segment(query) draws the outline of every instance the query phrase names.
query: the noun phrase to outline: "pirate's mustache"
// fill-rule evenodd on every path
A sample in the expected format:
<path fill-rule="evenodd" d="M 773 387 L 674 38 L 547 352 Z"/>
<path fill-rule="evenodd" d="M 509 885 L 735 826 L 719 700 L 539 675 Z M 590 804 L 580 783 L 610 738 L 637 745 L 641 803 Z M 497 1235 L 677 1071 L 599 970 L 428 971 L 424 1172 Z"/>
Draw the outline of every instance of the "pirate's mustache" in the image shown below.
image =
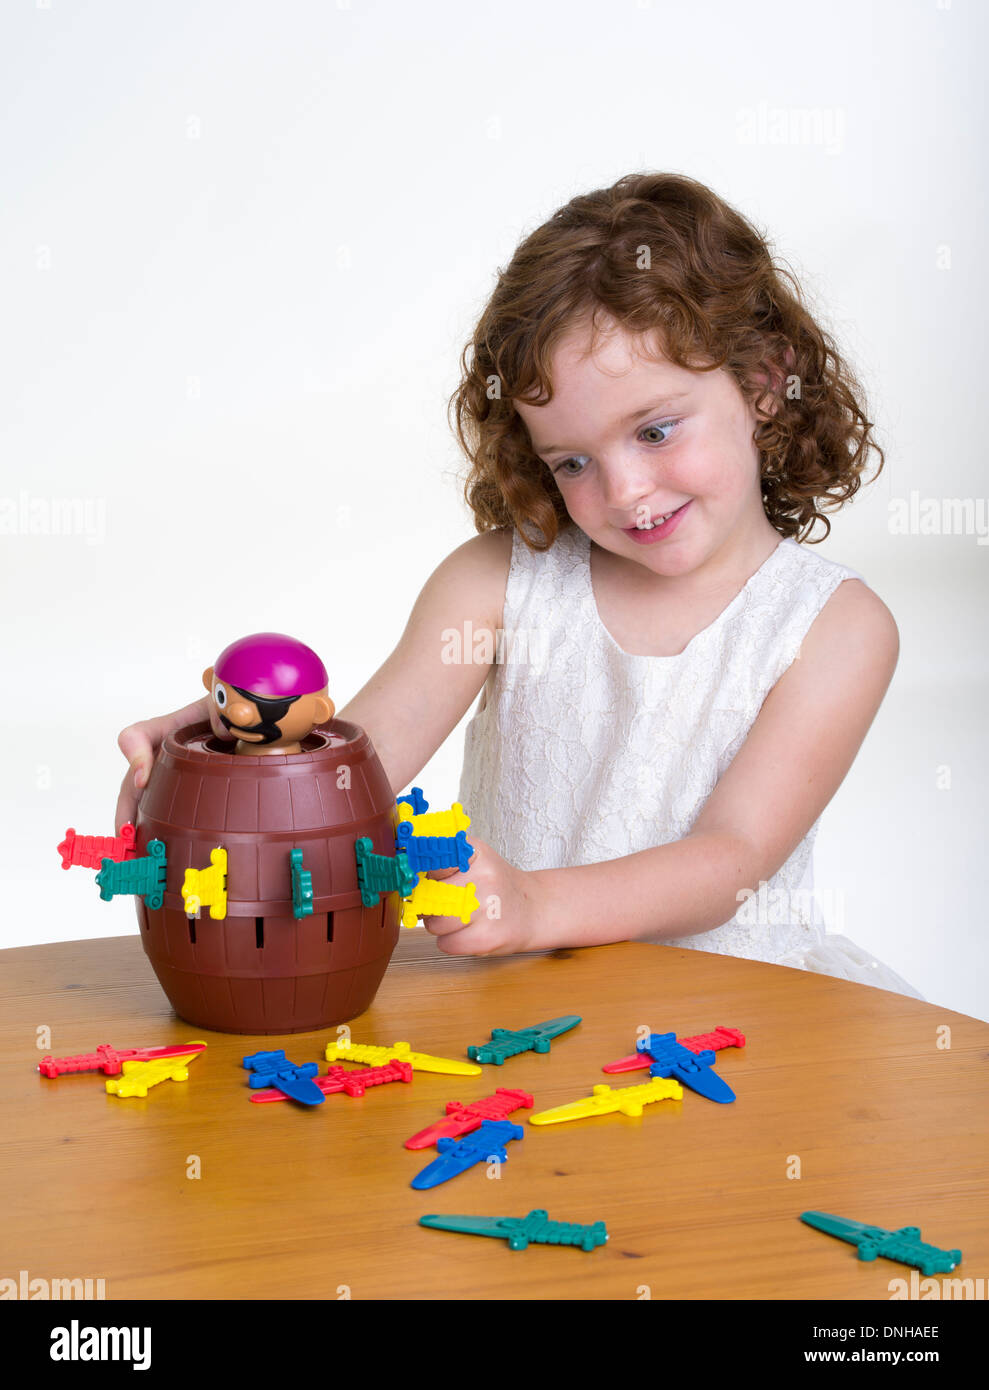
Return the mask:
<path fill-rule="evenodd" d="M 272 743 L 282 738 L 282 732 L 278 726 L 279 721 L 284 718 L 292 704 L 300 697 L 294 697 L 277 700 L 264 699 L 238 687 L 233 688 L 248 701 L 255 705 L 261 718 L 257 725 L 245 726 L 235 724 L 222 714 L 218 714 L 221 722 L 227 730 L 261 735 L 261 743 Z"/>

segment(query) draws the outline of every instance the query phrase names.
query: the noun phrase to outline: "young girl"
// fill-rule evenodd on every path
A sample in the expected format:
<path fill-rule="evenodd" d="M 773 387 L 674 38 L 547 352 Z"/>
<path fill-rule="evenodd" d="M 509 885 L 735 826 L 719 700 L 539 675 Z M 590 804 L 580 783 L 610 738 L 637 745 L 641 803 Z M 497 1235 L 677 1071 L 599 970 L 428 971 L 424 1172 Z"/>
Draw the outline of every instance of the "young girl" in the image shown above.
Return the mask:
<path fill-rule="evenodd" d="M 474 881 L 481 906 L 467 926 L 452 918 L 425 919 L 442 952 L 488 954 L 633 940 L 660 942 L 790 965 L 916 994 L 901 978 L 842 936 L 826 935 L 812 905 L 812 848 L 820 815 L 842 781 L 878 709 L 895 667 L 899 639 L 889 610 L 857 574 L 801 544 L 858 490 L 872 441 L 858 384 L 755 229 L 708 188 L 682 175 L 628 175 L 610 188 L 575 198 L 523 241 L 499 280 L 462 360 L 462 382 L 453 397 L 457 434 L 471 464 L 465 490 L 479 536 L 456 549 L 426 582 L 395 652 L 339 715 L 367 729 L 396 791 L 408 786 L 484 689 L 467 733 L 460 799 L 472 818 L 473 861 L 450 882 Z M 202 703 L 123 731 L 118 742 L 131 763 L 118 806 L 117 824 L 131 816 L 163 733 L 206 714 Z"/>

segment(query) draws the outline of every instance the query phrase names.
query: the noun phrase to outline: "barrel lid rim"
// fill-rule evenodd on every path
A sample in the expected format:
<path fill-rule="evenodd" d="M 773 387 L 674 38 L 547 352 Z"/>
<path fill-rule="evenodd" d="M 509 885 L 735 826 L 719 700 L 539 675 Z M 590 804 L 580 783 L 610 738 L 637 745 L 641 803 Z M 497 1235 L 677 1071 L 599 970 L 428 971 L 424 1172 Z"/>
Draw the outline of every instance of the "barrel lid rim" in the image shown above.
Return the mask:
<path fill-rule="evenodd" d="M 249 769 L 267 775 L 290 772 L 294 769 L 303 769 L 322 762 L 354 757 L 365 751 L 369 743 L 368 735 L 361 727 L 349 721 L 336 718 L 315 727 L 303 744 L 303 751 L 297 754 L 261 754 L 254 756 L 247 754 L 224 753 L 203 747 L 189 746 L 214 737 L 209 720 L 184 725 L 166 735 L 161 750 L 179 760 L 218 767 L 236 767 L 245 771 Z M 343 743 L 329 741 L 328 735 L 344 739 Z M 312 740 L 319 740 L 311 747 L 304 746 Z"/>

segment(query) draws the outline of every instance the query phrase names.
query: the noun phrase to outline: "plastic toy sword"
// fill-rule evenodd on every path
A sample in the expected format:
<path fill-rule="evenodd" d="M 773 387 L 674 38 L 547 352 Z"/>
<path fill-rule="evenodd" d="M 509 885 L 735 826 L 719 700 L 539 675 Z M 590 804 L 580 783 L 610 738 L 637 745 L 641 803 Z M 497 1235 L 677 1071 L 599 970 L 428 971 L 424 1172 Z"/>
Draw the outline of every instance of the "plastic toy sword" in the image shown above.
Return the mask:
<path fill-rule="evenodd" d="M 524 1136 L 523 1128 L 506 1121 L 492 1121 L 484 1120 L 478 1130 L 459 1140 L 441 1137 L 437 1143 L 440 1156 L 427 1165 L 411 1182 L 412 1187 L 420 1190 L 435 1187 L 477 1164 L 495 1160 L 507 1162 L 507 1143 L 511 1140 L 521 1140 Z"/>
<path fill-rule="evenodd" d="M 581 1016 L 563 1016 L 528 1028 L 519 1030 L 493 1029 L 490 1042 L 477 1046 L 467 1047 L 468 1056 L 477 1061 L 501 1066 L 507 1058 L 529 1051 L 545 1054 L 549 1052 L 552 1039 L 580 1024 Z"/>
<path fill-rule="evenodd" d="M 257 1052 L 243 1058 L 243 1066 L 253 1072 L 247 1081 L 251 1090 L 271 1085 L 283 1092 L 290 1098 L 304 1104 L 315 1105 L 324 1103 L 325 1095 L 313 1081 L 318 1069 L 316 1062 L 298 1065 L 289 1062 L 283 1050 Z"/>
<path fill-rule="evenodd" d="M 120 1075 L 124 1061 L 151 1061 L 157 1059 L 184 1056 L 205 1050 L 206 1042 L 195 1042 L 183 1044 L 151 1048 L 126 1049 L 118 1050 L 107 1044 L 100 1045 L 95 1053 L 61 1057 L 44 1056 L 38 1067 L 39 1072 L 46 1077 L 56 1077 L 62 1074 L 89 1071 L 101 1071 L 108 1077 Z"/>
<path fill-rule="evenodd" d="M 576 1119 L 618 1112 L 631 1117 L 641 1116 L 645 1105 L 666 1099 L 682 1100 L 682 1087 L 674 1080 L 656 1077 L 644 1084 L 614 1089 L 604 1084 L 595 1086 L 591 1096 L 530 1116 L 530 1124 L 541 1125 L 564 1122 Z"/>
<path fill-rule="evenodd" d="M 437 1143 L 438 1139 L 459 1137 L 478 1129 L 484 1120 L 503 1120 L 520 1108 L 531 1108 L 534 1102 L 533 1096 L 523 1091 L 497 1087 L 496 1094 L 465 1105 L 457 1101 L 449 1102 L 446 1107 L 446 1119 L 437 1122 L 420 1131 L 405 1142 L 405 1147 L 414 1150 L 426 1148 Z"/>
<path fill-rule="evenodd" d="M 358 1071 L 348 1071 L 338 1066 L 330 1066 L 325 1076 L 314 1075 L 312 1079 L 317 1088 L 325 1095 L 343 1093 L 352 1098 L 361 1098 L 368 1088 L 396 1081 L 411 1083 L 413 1079 L 413 1068 L 406 1063 L 394 1061 L 382 1067 L 365 1069 Z M 290 1098 L 285 1092 L 275 1087 L 257 1091 L 249 1097 L 252 1102 L 263 1103 L 283 1101 Z"/>
<path fill-rule="evenodd" d="M 145 1098 L 150 1089 L 167 1080 L 186 1081 L 189 1074 L 187 1064 L 196 1058 L 198 1051 L 186 1051 L 185 1056 L 177 1056 L 140 1061 L 130 1060 L 123 1063 L 123 1075 L 104 1081 L 107 1093 L 121 1098 L 134 1097 Z"/>
<path fill-rule="evenodd" d="M 458 1075 L 481 1075 L 481 1068 L 475 1064 L 454 1059 L 446 1059 L 412 1051 L 408 1042 L 398 1041 L 389 1047 L 376 1045 L 348 1043 L 333 1043 L 326 1045 L 325 1056 L 327 1061 L 347 1061 L 377 1066 L 396 1060 L 410 1064 L 414 1070 L 435 1073 Z"/>
<path fill-rule="evenodd" d="M 948 1273 L 961 1262 L 962 1253 L 959 1249 L 945 1250 L 922 1242 L 920 1227 L 904 1227 L 892 1232 L 878 1227 L 816 1211 L 808 1211 L 801 1214 L 801 1220 L 817 1229 L 858 1246 L 858 1259 L 866 1261 L 876 1260 L 877 1256 L 919 1268 L 925 1276 L 940 1272 Z"/>
<path fill-rule="evenodd" d="M 136 858 L 135 840 L 136 832 L 134 825 L 129 822 L 122 826 L 119 836 L 79 836 L 73 828 L 67 828 L 65 839 L 58 845 L 58 852 L 62 858 L 62 868 L 67 869 L 73 865 L 81 865 L 93 869 L 99 869 L 105 856 L 117 861 Z"/>
<path fill-rule="evenodd" d="M 586 1225 L 549 1220 L 547 1210 L 534 1209 L 525 1218 L 494 1218 L 464 1215 L 446 1215 L 428 1214 L 420 1217 L 420 1224 L 427 1227 L 470 1234 L 506 1238 L 511 1250 L 525 1250 L 530 1243 L 580 1247 L 587 1252 L 606 1243 L 608 1236 L 605 1223 L 601 1221 Z"/>
<path fill-rule="evenodd" d="M 716 1051 L 726 1047 L 745 1047 L 745 1036 L 737 1030 L 718 1026 L 714 1033 L 695 1037 L 678 1039 L 675 1033 L 653 1034 L 636 1042 L 636 1054 L 602 1067 L 606 1074 L 648 1068 L 651 1077 L 673 1077 L 690 1089 L 718 1103 L 728 1103 L 735 1100 L 734 1093 L 721 1076 L 712 1070 Z"/>

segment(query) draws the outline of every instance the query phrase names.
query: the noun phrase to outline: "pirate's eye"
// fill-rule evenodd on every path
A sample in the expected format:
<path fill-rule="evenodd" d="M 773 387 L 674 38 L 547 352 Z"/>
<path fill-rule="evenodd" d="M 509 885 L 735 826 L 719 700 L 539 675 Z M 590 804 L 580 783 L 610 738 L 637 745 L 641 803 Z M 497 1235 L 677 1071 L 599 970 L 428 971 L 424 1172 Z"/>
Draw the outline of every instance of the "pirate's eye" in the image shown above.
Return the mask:
<path fill-rule="evenodd" d="M 227 705 L 227 698 L 225 688 L 221 685 L 217 685 L 214 690 L 214 699 L 217 706 L 222 709 Z"/>

